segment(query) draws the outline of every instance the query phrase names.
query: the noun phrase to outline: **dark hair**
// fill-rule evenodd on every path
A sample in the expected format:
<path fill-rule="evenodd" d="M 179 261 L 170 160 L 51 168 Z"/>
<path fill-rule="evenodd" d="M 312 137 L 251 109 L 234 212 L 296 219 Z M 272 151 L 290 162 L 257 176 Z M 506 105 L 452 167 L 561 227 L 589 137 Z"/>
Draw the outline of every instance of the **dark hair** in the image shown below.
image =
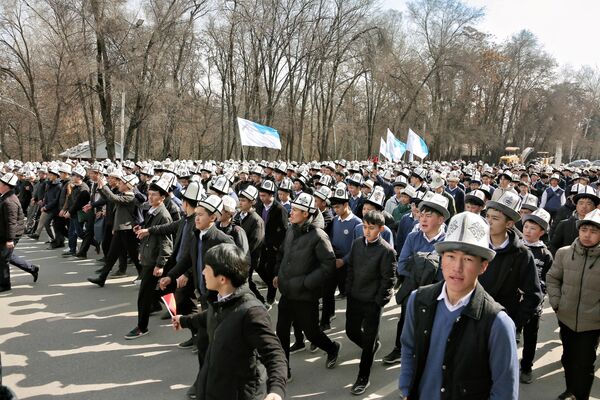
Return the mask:
<path fill-rule="evenodd" d="M 385 219 L 383 213 L 380 211 L 374 210 L 372 210 L 363 215 L 363 220 L 364 222 L 372 225 L 383 226 L 385 225 Z"/>
<path fill-rule="evenodd" d="M 424 205 L 420 208 L 420 212 L 423 213 L 431 212 L 443 217 L 444 217 L 442 213 L 441 213 L 437 210 L 431 207 Z"/>
<path fill-rule="evenodd" d="M 208 250 L 205 256 L 205 264 L 210 265 L 214 272 L 214 276 L 223 276 L 229 279 L 234 287 L 240 287 L 247 281 L 249 267 L 247 261 L 246 256 L 240 248 L 233 244 L 224 243 L 213 247 Z"/>
<path fill-rule="evenodd" d="M 187 202 L 190 207 L 195 208 L 197 207 L 198 202 L 196 200 L 192 200 L 187 198 L 183 196 L 182 198 L 182 202 Z"/>

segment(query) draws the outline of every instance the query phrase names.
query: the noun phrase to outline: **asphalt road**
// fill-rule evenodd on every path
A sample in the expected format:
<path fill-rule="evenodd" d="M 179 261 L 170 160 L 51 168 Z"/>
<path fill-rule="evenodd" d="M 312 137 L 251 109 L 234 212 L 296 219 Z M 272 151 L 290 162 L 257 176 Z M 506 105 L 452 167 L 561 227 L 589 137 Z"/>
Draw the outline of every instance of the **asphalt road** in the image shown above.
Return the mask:
<path fill-rule="evenodd" d="M 94 259 L 65 261 L 60 255 L 61 250 L 46 250 L 46 244 L 25 238 L 18 244 L 17 253 L 42 266 L 39 281 L 34 284 L 30 274 L 11 268 L 13 290 L 0 294 L 0 351 L 2 355 L 4 383 L 15 391 L 19 399 L 184 399 L 187 388 L 194 380 L 198 369 L 197 358 L 190 349 L 179 349 L 176 344 L 189 338 L 189 332 L 175 332 L 168 323 L 157 316 L 151 317 L 149 335 L 130 342 L 122 337 L 136 325 L 137 286 L 132 284 L 134 276 L 109 281 L 103 289 L 85 281 L 100 265 Z M 340 399 L 355 398 L 348 392 L 357 375 L 360 350 L 346 338 L 344 331 L 345 301 L 336 302 L 336 316 L 329 336 L 343 343 L 338 366 L 333 371 L 325 368 L 325 354 L 303 352 L 290 356 L 294 380 L 288 386 L 288 399 Z M 561 348 L 555 316 L 548 306 L 542 318 L 534 371 L 535 381 L 529 385 L 521 385 L 520 399 L 553 399 L 564 390 L 564 375 L 560 364 Z M 389 366 L 381 364 L 381 357 L 392 349 L 399 308 L 390 303 L 385 310 L 381 326 L 382 350 L 377 354 L 371 377 L 371 385 L 362 399 L 397 399 L 397 381 L 400 365 Z M 592 396 L 600 399 L 600 374 L 597 370 Z M 274 322 L 276 318 L 276 307 L 270 312 Z M 132 275 L 136 272 L 131 265 L 129 271 Z"/>

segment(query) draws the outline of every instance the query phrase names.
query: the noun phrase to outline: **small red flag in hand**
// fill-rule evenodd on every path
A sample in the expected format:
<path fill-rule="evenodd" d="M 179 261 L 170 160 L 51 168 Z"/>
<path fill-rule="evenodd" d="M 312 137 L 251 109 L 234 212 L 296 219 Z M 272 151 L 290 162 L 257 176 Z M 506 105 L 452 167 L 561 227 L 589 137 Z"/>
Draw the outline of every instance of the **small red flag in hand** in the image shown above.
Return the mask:
<path fill-rule="evenodd" d="M 176 315 L 177 315 L 176 308 L 176 302 L 175 297 L 173 293 L 169 293 L 161 297 L 162 300 L 165 304 L 168 310 L 172 318 Z"/>

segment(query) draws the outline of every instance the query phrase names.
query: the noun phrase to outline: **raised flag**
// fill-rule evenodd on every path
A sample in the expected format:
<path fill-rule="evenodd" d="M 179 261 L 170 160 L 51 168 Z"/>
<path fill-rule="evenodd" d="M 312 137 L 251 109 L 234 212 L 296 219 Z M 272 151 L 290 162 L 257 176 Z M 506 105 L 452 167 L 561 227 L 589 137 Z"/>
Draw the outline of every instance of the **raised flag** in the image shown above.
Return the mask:
<path fill-rule="evenodd" d="M 389 128 L 387 131 L 387 152 L 390 160 L 395 162 L 400 161 L 403 155 L 406 150 L 406 144 L 397 139 Z"/>
<path fill-rule="evenodd" d="M 416 156 L 422 159 L 428 156 L 428 148 L 424 140 L 409 128 L 406 146 L 406 150 L 410 152 Z"/>
<path fill-rule="evenodd" d="M 241 118 L 237 118 L 241 141 L 241 144 L 245 146 L 262 147 L 271 148 L 281 150 L 281 143 L 278 131 L 273 128 L 263 125 Z"/>
<path fill-rule="evenodd" d="M 162 300 L 166 306 L 168 311 L 171 316 L 173 318 L 176 314 L 177 316 L 176 306 L 176 302 L 175 297 L 173 293 L 169 293 L 161 297 Z"/>
<path fill-rule="evenodd" d="M 388 153 L 387 149 L 387 145 L 384 139 L 382 138 L 380 138 L 380 147 L 379 151 L 381 155 L 385 157 L 389 160 L 392 161 L 391 157 Z"/>

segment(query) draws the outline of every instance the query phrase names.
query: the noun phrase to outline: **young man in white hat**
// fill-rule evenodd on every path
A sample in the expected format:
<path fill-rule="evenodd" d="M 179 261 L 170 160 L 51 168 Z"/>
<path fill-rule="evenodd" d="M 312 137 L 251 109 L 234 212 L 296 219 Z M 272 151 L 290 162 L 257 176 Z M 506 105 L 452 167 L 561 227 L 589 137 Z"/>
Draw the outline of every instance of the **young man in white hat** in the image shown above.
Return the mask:
<path fill-rule="evenodd" d="M 189 244 L 194 234 L 195 226 L 195 209 L 198 203 L 203 197 L 205 193 L 202 185 L 198 182 L 190 182 L 187 188 L 182 193 L 182 198 L 185 217 L 178 220 L 163 225 L 146 227 L 136 230 L 137 239 L 142 239 L 149 235 L 171 235 L 174 237 L 173 244 L 173 251 L 165 264 L 164 271 L 165 276 L 190 250 Z M 196 298 L 193 282 L 190 278 L 192 275 L 190 270 L 188 272 L 182 275 L 172 284 L 167 289 L 167 291 L 174 291 L 178 314 L 183 315 L 191 314 L 197 307 L 192 300 Z M 196 342 L 196 336 L 194 330 L 191 338 L 178 344 L 179 348 L 190 348 L 194 346 Z M 164 319 L 170 317 L 168 311 Z"/>
<path fill-rule="evenodd" d="M 137 302 L 138 310 L 138 323 L 124 338 L 129 340 L 135 339 L 148 334 L 148 328 L 149 318 L 155 303 L 159 301 L 156 287 L 158 280 L 162 277 L 169 258 L 173 250 L 171 236 L 170 234 L 152 234 L 142 238 L 140 244 L 140 262 L 142 266 L 141 279 Z M 148 187 L 148 202 L 150 206 L 142 225 L 144 229 L 161 226 L 173 222 L 164 204 L 164 200 L 168 196 L 168 192 L 154 183 Z M 141 226 L 136 226 L 134 230 L 138 231 Z"/>
<path fill-rule="evenodd" d="M 552 174 L 550 178 L 550 184 L 543 192 L 541 196 L 540 203 L 540 207 L 546 210 L 550 215 L 553 220 L 556 214 L 560 208 L 564 205 L 566 201 L 565 190 L 559 186 L 560 178 L 559 174 Z"/>
<path fill-rule="evenodd" d="M 523 223 L 523 242 L 533 255 L 539 278 L 543 294 L 546 295 L 546 274 L 551 267 L 553 262 L 552 255 L 542 240 L 542 238 L 548 230 L 551 217 L 547 211 L 541 208 L 539 208 L 522 217 Z M 543 310 L 543 300 L 539 305 L 537 311 L 523 327 L 523 353 L 521 364 L 520 381 L 527 384 L 533 382 L 532 371 L 532 367 L 536 349 L 540 318 Z"/>
<path fill-rule="evenodd" d="M 326 368 L 335 368 L 341 346 L 340 342 L 332 342 L 319 327 L 318 314 L 318 300 L 323 295 L 324 284 L 334 273 L 335 256 L 329 238 L 323 230 L 323 225 L 316 208 L 313 196 L 303 193 L 293 200 L 290 218 L 291 225 L 286 233 L 282 248 L 278 255 L 276 273 L 273 284 L 282 292 L 278 307 L 277 333 L 288 360 L 289 369 L 290 335 L 291 326 L 293 322 L 301 329 L 309 340 L 315 345 L 327 353 Z M 292 373 L 288 372 L 288 379 Z"/>
<path fill-rule="evenodd" d="M 86 174 L 85 168 L 79 165 L 73 169 L 71 175 L 71 190 L 66 202 L 66 211 L 63 216 L 69 220 L 68 239 L 68 244 L 69 248 L 63 252 L 63 257 L 68 257 L 75 256 L 77 252 L 77 237 L 82 238 L 84 233 L 83 228 L 84 217 L 79 214 L 84 214 L 82 208 L 90 201 L 90 191 L 88 186 L 84 181 Z"/>
<path fill-rule="evenodd" d="M 411 274 L 407 267 L 409 258 L 420 252 L 434 252 L 434 244 L 444 240 L 445 235 L 444 222 L 449 218 L 449 212 L 447 209 L 448 200 L 443 195 L 426 192 L 424 198 L 419 204 L 419 230 L 413 232 L 409 234 L 400 251 L 396 272 L 400 280 L 402 280 Z M 400 361 L 401 353 L 401 341 L 400 339 L 403 327 L 405 314 L 405 310 L 403 309 L 397 326 L 395 346 L 390 353 L 383 357 L 383 362 L 387 364 L 393 364 Z M 403 304 L 406 299 L 398 297 L 399 291 L 396 297 L 397 304 Z"/>
<path fill-rule="evenodd" d="M 493 298 L 505 308 L 507 313 L 513 320 L 517 328 L 521 328 L 535 315 L 543 297 L 538 274 L 532 254 L 525 246 L 522 241 L 513 229 L 515 223 L 521 219 L 519 212 L 521 205 L 521 200 L 518 194 L 506 190 L 497 201 L 490 201 L 486 203 L 487 211 L 486 218 L 489 225 L 489 247 L 495 251 L 496 255 L 478 281 Z"/>
<path fill-rule="evenodd" d="M 11 290 L 10 271 L 9 263 L 14 250 L 19 240 L 22 236 L 24 232 L 24 215 L 19 201 L 15 193 L 15 189 L 18 179 L 13 173 L 6 173 L 0 179 L 0 292 Z M 27 263 L 24 265 L 16 265 L 32 274 L 35 283 L 38 279 L 39 267 Z"/>
<path fill-rule="evenodd" d="M 274 182 L 270 180 L 264 180 L 258 189 L 260 201 L 256 207 L 257 214 L 261 216 L 264 222 L 265 230 L 265 234 L 259 264 L 257 270 L 260 276 L 268 287 L 266 301 L 269 309 L 275 301 L 276 293 L 276 288 L 272 285 L 277 253 L 284 239 L 288 224 L 288 214 L 284 207 L 275 199 L 276 188 Z"/>
<path fill-rule="evenodd" d="M 486 269 L 496 253 L 488 247 L 489 229 L 484 219 L 473 213 L 466 212 L 455 215 L 450 222 L 445 240 L 435 244 L 435 249 L 441 256 L 441 266 L 445 281 L 423 287 L 412 293 L 408 300 L 406 322 L 402 335 L 402 364 L 399 381 L 400 394 L 402 399 L 424 399 L 461 398 L 467 394 L 472 398 L 481 399 L 496 398 L 506 400 L 516 400 L 518 396 L 518 366 L 514 324 L 503 310 L 502 306 L 494 301 L 478 282 L 478 278 Z"/>
<path fill-rule="evenodd" d="M 558 318 L 561 339 L 563 346 L 562 364 L 565 371 L 566 391 L 557 398 L 565 400 L 585 400 L 589 398 L 594 376 L 594 366 L 598 344 L 600 339 L 600 314 L 597 309 L 600 302 L 600 225 L 600 209 L 595 209 L 577 222 L 578 238 L 570 245 L 557 250 L 552 268 L 547 274 L 547 287 L 550 303 Z"/>
<path fill-rule="evenodd" d="M 261 302 L 265 303 L 265 299 L 259 291 L 252 279 L 253 273 L 258 266 L 265 234 L 265 229 L 264 220 L 256 213 L 255 206 L 258 195 L 258 191 L 253 185 L 248 185 L 238 192 L 239 204 L 239 212 L 235 215 L 234 219 L 244 230 L 247 237 L 250 256 L 250 260 L 248 278 L 249 288 Z"/>

